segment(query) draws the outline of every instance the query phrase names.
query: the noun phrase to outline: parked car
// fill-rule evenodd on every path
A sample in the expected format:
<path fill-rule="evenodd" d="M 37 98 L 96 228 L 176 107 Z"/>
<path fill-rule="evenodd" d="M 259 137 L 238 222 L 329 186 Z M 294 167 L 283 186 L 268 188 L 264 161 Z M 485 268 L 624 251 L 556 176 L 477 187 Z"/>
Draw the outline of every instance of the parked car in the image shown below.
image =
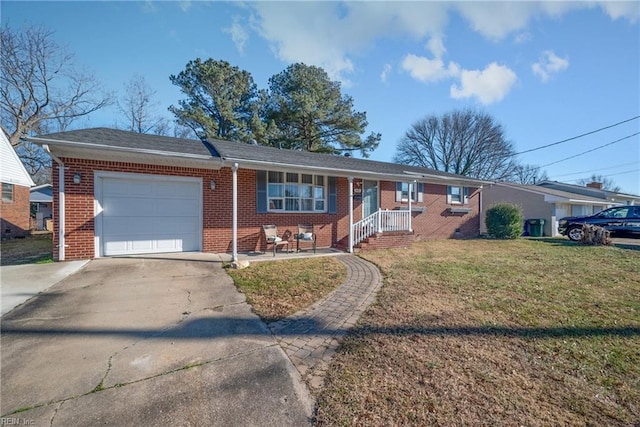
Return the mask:
<path fill-rule="evenodd" d="M 589 224 L 600 226 L 610 231 L 612 236 L 640 237 L 640 206 L 622 206 L 606 209 L 592 216 L 578 217 L 566 217 L 559 220 L 558 231 L 562 234 L 567 236 L 570 240 L 579 241 L 582 237 L 582 225 Z"/>

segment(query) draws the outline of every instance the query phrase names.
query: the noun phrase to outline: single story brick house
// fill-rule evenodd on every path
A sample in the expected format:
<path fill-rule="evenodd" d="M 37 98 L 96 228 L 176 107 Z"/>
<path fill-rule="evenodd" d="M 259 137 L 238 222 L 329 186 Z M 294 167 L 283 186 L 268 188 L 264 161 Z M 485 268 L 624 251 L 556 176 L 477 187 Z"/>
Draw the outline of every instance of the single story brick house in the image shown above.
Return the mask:
<path fill-rule="evenodd" d="M 236 142 L 216 140 L 201 141 L 135 133 L 107 128 L 93 128 L 27 138 L 45 149 L 53 159 L 54 229 L 54 259 L 69 260 L 118 255 L 186 251 L 229 253 L 236 259 L 238 252 L 265 251 L 266 245 L 262 225 L 276 224 L 280 232 L 289 230 L 296 234 L 298 224 L 314 224 L 318 247 L 336 247 L 351 251 L 357 246 L 387 247 L 406 244 L 414 240 L 478 236 L 480 231 L 481 189 L 486 182 L 423 168 L 347 157 L 280 149 Z"/>
<path fill-rule="evenodd" d="M 32 180 L 4 132 L 0 129 L 0 179 L 2 186 L 2 196 L 0 204 L 0 238 L 6 238 L 23 237 L 29 233 L 30 225 L 30 213 L 29 190 L 34 184 Z"/>

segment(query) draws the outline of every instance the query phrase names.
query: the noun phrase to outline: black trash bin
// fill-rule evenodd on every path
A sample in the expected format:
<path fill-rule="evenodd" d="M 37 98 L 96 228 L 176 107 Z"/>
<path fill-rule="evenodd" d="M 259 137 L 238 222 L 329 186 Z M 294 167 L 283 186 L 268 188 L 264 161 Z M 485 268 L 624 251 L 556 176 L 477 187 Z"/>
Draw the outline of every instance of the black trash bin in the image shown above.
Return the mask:
<path fill-rule="evenodd" d="M 545 221 L 544 219 L 530 219 L 527 221 L 529 225 L 529 232 L 530 236 L 537 237 L 541 237 L 545 234 L 543 233 Z"/>

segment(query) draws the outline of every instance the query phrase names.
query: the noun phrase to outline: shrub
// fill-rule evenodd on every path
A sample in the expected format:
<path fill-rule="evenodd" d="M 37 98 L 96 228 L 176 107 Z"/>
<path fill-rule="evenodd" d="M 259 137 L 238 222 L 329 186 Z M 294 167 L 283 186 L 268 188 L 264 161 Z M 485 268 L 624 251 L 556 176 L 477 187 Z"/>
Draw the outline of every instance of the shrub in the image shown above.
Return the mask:
<path fill-rule="evenodd" d="M 524 218 L 518 206 L 510 204 L 496 204 L 487 211 L 485 223 L 490 237 L 498 239 L 517 239 L 522 233 L 524 222 Z"/>

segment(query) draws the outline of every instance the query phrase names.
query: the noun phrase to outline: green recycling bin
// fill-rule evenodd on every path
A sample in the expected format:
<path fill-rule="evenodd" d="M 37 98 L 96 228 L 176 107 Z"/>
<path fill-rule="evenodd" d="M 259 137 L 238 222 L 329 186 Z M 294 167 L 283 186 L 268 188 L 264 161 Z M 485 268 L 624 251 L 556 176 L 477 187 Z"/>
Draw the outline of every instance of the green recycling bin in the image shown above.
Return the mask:
<path fill-rule="evenodd" d="M 537 237 L 542 237 L 544 233 L 543 233 L 545 221 L 544 219 L 530 219 L 528 220 L 529 228 L 529 232 L 530 236 Z"/>

